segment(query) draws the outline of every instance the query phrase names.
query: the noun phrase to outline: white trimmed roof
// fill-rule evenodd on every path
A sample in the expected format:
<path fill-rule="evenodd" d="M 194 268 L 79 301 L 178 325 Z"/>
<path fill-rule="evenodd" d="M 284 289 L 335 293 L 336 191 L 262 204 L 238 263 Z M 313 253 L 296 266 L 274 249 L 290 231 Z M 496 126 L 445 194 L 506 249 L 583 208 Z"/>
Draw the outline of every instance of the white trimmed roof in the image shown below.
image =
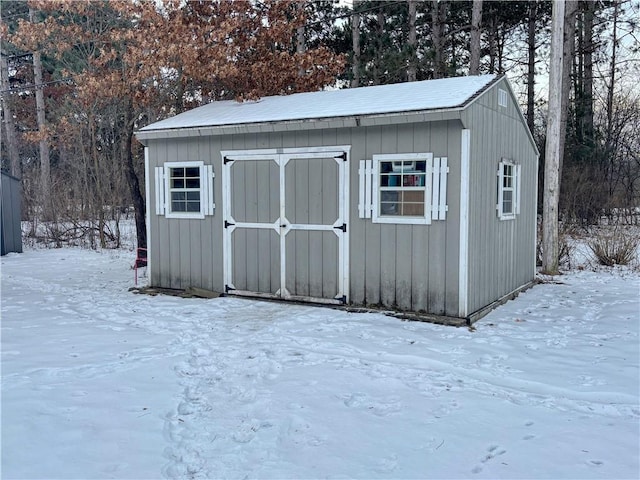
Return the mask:
<path fill-rule="evenodd" d="M 301 93 L 284 96 L 264 97 L 257 101 L 216 101 L 147 126 L 141 129 L 142 132 L 148 131 L 286 121 L 383 114 L 440 109 L 450 109 L 462 107 L 497 78 L 497 75 L 479 75 L 366 87 L 336 90 Z"/>

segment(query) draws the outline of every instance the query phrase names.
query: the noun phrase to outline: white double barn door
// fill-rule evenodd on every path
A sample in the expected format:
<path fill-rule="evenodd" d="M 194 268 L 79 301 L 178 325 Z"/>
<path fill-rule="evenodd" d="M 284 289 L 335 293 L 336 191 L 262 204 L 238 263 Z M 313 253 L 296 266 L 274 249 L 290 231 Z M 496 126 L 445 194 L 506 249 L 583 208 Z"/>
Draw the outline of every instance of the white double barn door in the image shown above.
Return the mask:
<path fill-rule="evenodd" d="M 314 148 L 222 152 L 223 160 L 224 271 L 225 289 L 228 294 L 262 296 L 285 299 L 337 303 L 345 303 L 348 299 L 348 147 L 318 147 Z"/>

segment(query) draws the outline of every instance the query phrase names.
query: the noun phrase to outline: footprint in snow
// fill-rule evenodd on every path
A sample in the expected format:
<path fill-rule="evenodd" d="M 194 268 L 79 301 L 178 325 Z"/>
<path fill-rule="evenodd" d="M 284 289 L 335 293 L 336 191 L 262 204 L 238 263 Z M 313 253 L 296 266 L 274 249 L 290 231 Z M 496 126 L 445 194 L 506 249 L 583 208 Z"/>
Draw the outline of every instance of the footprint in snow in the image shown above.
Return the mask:
<path fill-rule="evenodd" d="M 378 461 L 374 469 L 379 473 L 390 473 L 394 471 L 397 467 L 398 463 L 398 458 L 396 454 L 391 454 L 379 460 Z"/>
<path fill-rule="evenodd" d="M 238 428 L 232 435 L 233 440 L 238 443 L 242 443 L 243 444 L 251 442 L 256 435 L 258 431 L 262 426 L 259 420 L 255 419 L 251 419 L 242 422 L 242 423 Z"/>
<path fill-rule="evenodd" d="M 401 411 L 401 405 L 399 399 L 395 397 L 392 397 L 378 401 L 362 393 L 354 393 L 343 398 L 344 405 L 350 408 L 358 408 L 382 417 Z"/>
<path fill-rule="evenodd" d="M 536 438 L 536 435 L 530 434 L 528 434 L 523 437 L 523 440 L 530 440 Z M 528 421 L 523 424 L 527 427 L 530 427 L 534 425 L 534 422 L 532 421 Z"/>
<path fill-rule="evenodd" d="M 481 460 L 481 464 L 485 464 L 497 456 L 505 454 L 506 450 L 501 448 L 499 445 L 492 445 L 487 449 L 487 453 Z M 476 465 L 471 471 L 471 473 L 476 474 L 480 473 L 483 469 L 482 465 Z"/>

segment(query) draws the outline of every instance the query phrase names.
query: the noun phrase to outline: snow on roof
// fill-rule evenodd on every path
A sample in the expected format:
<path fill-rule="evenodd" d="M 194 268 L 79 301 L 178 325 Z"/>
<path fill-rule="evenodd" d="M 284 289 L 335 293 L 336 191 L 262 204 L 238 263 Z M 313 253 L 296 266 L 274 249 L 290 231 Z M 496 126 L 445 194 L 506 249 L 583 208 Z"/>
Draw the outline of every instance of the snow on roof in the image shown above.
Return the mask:
<path fill-rule="evenodd" d="M 366 87 L 294 94 L 286 96 L 273 96 L 254 101 L 239 102 L 235 101 L 216 101 L 144 127 L 140 131 L 147 131 L 285 121 L 328 118 L 362 115 L 370 115 L 453 108 L 461 107 L 496 79 L 497 75 L 479 75 Z"/>

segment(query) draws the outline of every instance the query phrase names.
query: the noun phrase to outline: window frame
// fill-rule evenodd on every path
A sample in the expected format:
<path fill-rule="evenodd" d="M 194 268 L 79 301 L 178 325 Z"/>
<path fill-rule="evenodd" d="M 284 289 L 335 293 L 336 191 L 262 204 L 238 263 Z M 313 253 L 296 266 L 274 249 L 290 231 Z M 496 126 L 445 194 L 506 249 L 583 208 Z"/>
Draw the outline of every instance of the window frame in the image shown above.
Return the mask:
<path fill-rule="evenodd" d="M 503 158 L 499 163 L 497 175 L 497 194 L 498 196 L 496 208 L 498 213 L 499 220 L 513 220 L 520 212 L 520 186 L 521 166 L 510 159 Z M 509 212 L 505 211 L 505 192 L 511 192 L 510 198 L 511 208 Z M 510 185 L 505 186 L 505 181 L 506 177 L 511 179 Z M 510 175 L 506 175 L 506 169 L 510 169 Z"/>
<path fill-rule="evenodd" d="M 186 161 L 182 162 L 167 162 L 164 164 L 165 184 L 165 218 L 180 218 L 201 219 L 205 219 L 205 210 L 206 194 L 204 186 L 205 180 L 205 170 L 203 161 Z M 178 168 L 199 168 L 199 185 L 198 189 L 176 188 L 171 187 L 171 171 Z M 172 207 L 172 193 L 178 191 L 199 191 L 199 210 L 190 212 L 174 211 Z"/>
<path fill-rule="evenodd" d="M 508 105 L 508 94 L 506 90 L 501 88 L 498 88 L 498 106 L 506 108 Z"/>
<path fill-rule="evenodd" d="M 431 203 L 433 167 L 433 153 L 411 153 L 407 154 L 378 154 L 372 156 L 373 164 L 372 201 L 372 223 L 378 223 L 401 224 L 431 224 L 432 216 L 432 207 Z M 408 191 L 423 191 L 423 215 L 410 216 L 396 215 L 383 215 L 380 211 L 381 192 L 385 191 L 381 185 L 381 163 L 390 161 L 414 162 L 425 161 L 425 171 L 420 173 L 424 176 L 424 185 L 407 187 L 402 185 L 395 186 L 393 190 Z"/>

